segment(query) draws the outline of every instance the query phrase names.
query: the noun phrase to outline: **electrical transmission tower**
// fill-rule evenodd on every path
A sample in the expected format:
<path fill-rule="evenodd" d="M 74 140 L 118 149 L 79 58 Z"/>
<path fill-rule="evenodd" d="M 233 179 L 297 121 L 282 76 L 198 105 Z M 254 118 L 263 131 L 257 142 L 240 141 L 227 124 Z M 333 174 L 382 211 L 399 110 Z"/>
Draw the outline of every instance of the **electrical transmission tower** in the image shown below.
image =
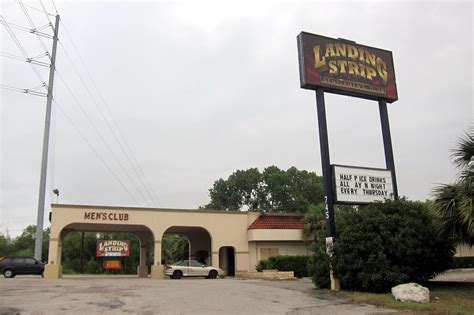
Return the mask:
<path fill-rule="evenodd" d="M 45 198 L 46 190 L 47 173 L 48 155 L 49 141 L 50 127 L 51 111 L 53 96 L 53 89 L 55 69 L 56 52 L 57 48 L 59 24 L 60 19 L 59 15 L 56 14 L 53 40 L 50 69 L 48 89 L 46 107 L 45 124 L 43 140 L 42 159 L 39 191 L 38 206 L 35 243 L 34 254 L 35 259 L 41 260 L 42 252 L 43 231 Z"/>

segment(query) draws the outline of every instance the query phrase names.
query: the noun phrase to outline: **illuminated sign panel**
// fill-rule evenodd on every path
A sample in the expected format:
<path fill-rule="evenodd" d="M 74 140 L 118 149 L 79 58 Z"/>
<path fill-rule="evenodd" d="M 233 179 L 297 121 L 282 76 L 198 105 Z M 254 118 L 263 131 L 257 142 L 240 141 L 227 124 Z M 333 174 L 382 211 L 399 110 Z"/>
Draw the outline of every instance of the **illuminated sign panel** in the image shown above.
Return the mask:
<path fill-rule="evenodd" d="M 384 99 L 390 103 L 398 99 L 393 62 L 392 53 L 389 51 L 361 45 L 345 40 L 328 38 L 323 36 L 302 32 L 297 37 L 298 45 L 301 87 L 314 90 L 319 87 L 324 88 L 324 91 L 370 99 Z"/>
<path fill-rule="evenodd" d="M 107 270 L 110 269 L 120 269 L 122 268 L 122 264 L 120 260 L 107 260 L 109 261 L 105 261 L 103 265 L 103 268 Z"/>
<path fill-rule="evenodd" d="M 358 204 L 369 203 L 377 201 L 384 201 L 384 199 L 393 199 L 393 191 L 392 178 L 390 170 L 347 166 L 337 165 L 333 165 L 333 176 L 335 196 L 335 202 L 340 203 L 345 203 Z"/>
<path fill-rule="evenodd" d="M 96 257 L 115 257 L 130 256 L 130 240 L 97 240 Z"/>

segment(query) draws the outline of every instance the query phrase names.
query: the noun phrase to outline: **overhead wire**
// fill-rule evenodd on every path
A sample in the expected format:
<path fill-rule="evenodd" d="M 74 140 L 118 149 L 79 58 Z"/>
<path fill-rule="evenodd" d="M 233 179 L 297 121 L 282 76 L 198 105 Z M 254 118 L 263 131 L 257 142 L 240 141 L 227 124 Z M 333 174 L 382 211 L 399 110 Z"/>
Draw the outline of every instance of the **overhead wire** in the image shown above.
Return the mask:
<path fill-rule="evenodd" d="M 9 22 L 3 21 L 0 23 L 4 24 L 4 23 L 8 24 L 11 28 L 16 29 L 33 34 L 35 34 L 46 38 L 53 39 L 53 36 L 49 34 L 42 32 L 37 31 L 40 29 L 44 29 L 45 27 L 49 27 L 49 24 L 47 24 L 41 27 L 36 29 L 32 29 L 22 26 Z"/>
<path fill-rule="evenodd" d="M 1 14 L 0 16 L 1 21 L 2 19 L 2 23 L 5 27 L 9 35 L 13 41 L 25 58 L 26 59 L 32 59 L 28 57 L 28 55 L 18 39 L 13 32 L 3 16 Z M 36 75 L 42 83 L 46 84 L 44 79 L 43 79 L 41 75 L 34 65 L 30 62 L 30 65 Z"/>
<path fill-rule="evenodd" d="M 56 6 L 54 0 L 51 0 L 51 1 L 56 12 L 57 15 L 58 13 L 58 11 Z"/>
<path fill-rule="evenodd" d="M 109 124 L 107 119 L 103 116 L 102 116 L 106 121 L 116 140 L 119 144 L 122 150 L 138 177 L 150 198 L 157 205 L 159 205 L 159 202 L 153 190 L 150 188 L 151 186 L 136 157 L 136 156 L 127 141 L 121 129 L 115 120 L 105 99 L 103 95 L 98 88 L 92 76 L 79 51 L 62 20 L 59 20 L 66 34 L 81 62 L 89 78 L 89 80 L 97 93 L 100 97 L 105 108 L 113 123 L 115 127 L 118 131 L 119 136 L 123 139 L 123 142 L 130 153 L 134 161 L 134 163 L 131 162 L 125 150 L 122 146 L 120 141 L 116 137 L 112 127 Z M 63 45 L 62 46 L 63 48 L 81 80 L 85 86 L 84 81 L 81 76 L 71 59 L 67 53 Z M 88 88 L 87 89 L 92 98 L 93 97 Z M 99 107 L 98 108 L 100 113 L 103 114 Z M 93 102 L 98 106 L 97 102 Z M 136 168 L 135 170 L 134 164 L 135 162 Z"/>
<path fill-rule="evenodd" d="M 58 102 L 54 99 L 53 98 L 53 102 L 57 105 L 56 106 L 69 123 L 76 131 L 87 144 L 91 150 L 95 153 L 96 156 L 105 166 L 115 179 L 122 187 L 128 194 L 136 204 L 140 204 L 139 203 L 123 182 L 121 180 L 115 173 L 111 167 L 110 167 L 106 161 L 93 146 L 87 138 L 75 124 L 71 118 L 67 115 Z"/>
<path fill-rule="evenodd" d="M 45 14 L 45 15 L 49 22 L 49 24 L 53 30 L 54 33 L 54 29 L 53 24 L 50 18 L 49 17 L 49 16 L 43 3 L 42 0 L 39 0 L 41 6 L 43 11 Z"/>
<path fill-rule="evenodd" d="M 135 185 L 131 177 L 110 146 L 101 132 L 97 126 L 93 121 L 87 112 L 81 104 L 78 99 L 72 91 L 72 90 L 56 69 L 56 74 L 66 88 L 70 95 L 71 95 L 75 102 L 79 107 L 81 111 L 92 126 L 105 146 L 109 151 L 121 169 L 125 174 L 132 184 Z M 147 206 L 149 206 L 147 199 L 143 195 L 140 189 L 139 189 L 135 188 L 144 201 Z"/>
<path fill-rule="evenodd" d="M 42 62 L 35 60 L 40 56 L 29 58 L 27 59 L 20 56 L 18 56 L 4 52 L 0 52 L 0 56 L 25 62 L 32 63 L 36 65 L 47 67 L 51 66 L 50 65 L 49 63 Z"/>
<path fill-rule="evenodd" d="M 28 89 L 20 88 L 2 84 L 0 84 L 0 88 L 6 90 L 14 91 L 17 92 L 27 94 L 44 97 L 48 96 L 47 95 L 47 93 L 40 92 L 36 91 L 37 89 L 38 88 L 34 88 Z M 38 87 L 42 87 L 44 85 L 42 85 Z"/>
<path fill-rule="evenodd" d="M 100 133 L 90 117 L 87 117 L 91 123 L 101 139 L 109 150 L 114 156 L 116 161 L 127 176 L 131 182 L 134 187 L 135 185 L 132 178 L 120 162 L 120 161 L 114 154 L 113 150 L 111 150 L 102 134 Z M 49 17 L 51 14 L 48 13 L 44 4 L 42 0 L 39 0 L 39 2 L 45 15 L 48 20 L 50 25 L 54 32 L 54 27 L 52 27 L 52 23 Z M 79 72 L 78 72 L 74 63 L 68 54 L 64 46 L 59 42 L 76 72 L 80 76 Z M 61 76 L 58 73 L 58 75 L 65 85 L 70 93 L 76 101 L 76 103 L 80 104 L 75 96 L 71 93 L 72 91 Z M 135 187 L 138 192 L 148 206 L 148 202 L 141 192 L 141 190 Z M 81 81 L 88 91 L 92 98 L 92 95 L 89 90 L 82 77 L 80 77 Z M 108 123 L 104 116 L 99 107 L 97 107 L 104 119 Z M 33 22 L 29 19 L 31 26 L 35 27 Z M 53 4 L 55 10 L 58 15 L 57 9 L 54 3 Z M 94 103 L 98 106 L 94 98 L 93 99 Z M 85 115 L 86 114 L 85 110 L 81 109 Z M 22 4 L 21 0 L 18 0 L 20 4 Z M 28 13 L 24 10 L 26 15 Z M 57 69 L 55 69 L 55 70 L 57 74 Z M 114 133 L 114 137 L 116 137 Z"/>
<path fill-rule="evenodd" d="M 51 56 L 49 55 L 49 51 L 41 37 L 36 33 L 36 27 L 34 23 L 24 5 L 22 1 L 20 0 L 18 0 L 19 5 L 20 5 L 22 10 L 26 17 L 32 28 L 33 33 L 37 35 L 37 37 L 41 44 L 43 48 L 48 54 L 49 59 L 51 60 Z M 51 25 L 51 20 L 50 23 Z M 49 17 L 48 18 L 49 20 Z"/>
<path fill-rule="evenodd" d="M 24 6 L 37 11 L 39 12 L 43 12 L 44 11 L 40 9 L 33 6 L 27 5 L 29 4 L 24 4 Z M 46 14 L 52 17 L 56 16 L 55 15 L 51 13 L 46 12 Z"/>
<path fill-rule="evenodd" d="M 142 186 L 144 187 L 152 201 L 157 207 L 157 202 L 150 193 L 148 188 L 137 169 L 137 168 L 132 161 L 129 155 L 122 144 L 117 135 L 106 116 L 105 116 L 103 112 L 83 77 L 82 76 L 76 66 L 66 49 L 62 43 L 59 43 L 71 64 L 76 74 L 79 78 L 86 90 L 93 102 L 103 120 L 104 120 L 114 139 L 118 144 L 120 148 L 122 153 L 123 153 L 135 174 L 138 178 Z M 115 121 L 109 112 L 109 116 L 113 119 L 110 120 Z"/>
<path fill-rule="evenodd" d="M 42 1 L 40 1 L 43 10 L 24 4 L 21 0 L 17 0 L 20 6 L 32 28 L 30 29 L 7 22 L 2 15 L 0 20 L 5 27 L 11 38 L 25 58 L 6 53 L 0 53 L 1 55 L 5 57 L 28 62 L 31 66 L 36 75 L 43 83 L 36 88 L 28 89 L 24 89 L 6 85 L 0 85 L 0 88 L 17 92 L 41 96 L 47 96 L 47 94 L 35 91 L 38 88 L 45 87 L 48 91 L 48 87 L 41 75 L 33 65 L 49 66 L 49 64 L 35 60 L 43 56 L 47 56 L 51 59 L 49 52 L 40 36 L 51 38 L 54 36 L 38 31 L 50 26 L 54 32 L 54 28 L 49 17 L 55 15 L 48 13 Z M 118 125 L 115 121 L 107 105 L 103 96 L 94 81 L 70 35 L 65 28 L 67 35 L 80 59 L 95 88 L 98 92 L 111 118 L 124 142 L 135 161 L 137 167 L 135 167 L 109 122 L 100 108 L 87 85 L 69 56 L 64 46 L 60 43 L 69 60 L 83 83 L 102 117 L 106 121 L 108 126 L 135 173 L 138 177 L 140 182 L 155 205 L 159 204 L 153 196 L 154 192 L 149 187 L 150 185 L 144 173 Z M 35 34 L 46 52 L 36 57 L 30 58 L 11 28 Z M 122 170 L 126 175 L 132 184 L 135 185 L 131 177 L 108 144 L 104 137 L 85 110 L 80 104 L 77 98 L 65 81 L 57 71 L 58 76 L 93 127 L 101 139 L 104 144 L 112 154 Z M 36 28 L 35 24 L 25 7 L 27 7 L 45 14 L 50 23 L 46 25 Z M 139 203 L 121 181 L 114 172 L 114 177 L 119 180 L 120 184 L 125 188 L 128 193 L 137 204 Z M 147 197 L 146 199 L 139 188 L 134 186 L 143 200 L 148 205 Z M 57 9 L 53 0 L 52 2 L 57 14 Z M 86 141 L 91 146 L 90 142 L 85 139 Z M 65 114 L 63 110 L 60 111 Z M 103 159 L 99 157 L 103 162 Z"/>

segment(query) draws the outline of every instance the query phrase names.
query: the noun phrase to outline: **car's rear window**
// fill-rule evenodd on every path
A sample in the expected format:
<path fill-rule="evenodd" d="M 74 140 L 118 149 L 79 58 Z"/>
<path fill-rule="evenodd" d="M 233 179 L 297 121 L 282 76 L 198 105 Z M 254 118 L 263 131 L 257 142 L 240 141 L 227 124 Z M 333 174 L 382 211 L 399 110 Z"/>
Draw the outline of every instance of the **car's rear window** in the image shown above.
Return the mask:
<path fill-rule="evenodd" d="M 23 264 L 24 262 L 24 258 L 13 258 L 13 261 L 11 261 L 15 264 Z"/>
<path fill-rule="evenodd" d="M 0 264 L 7 264 L 11 262 L 11 258 L 6 257 L 2 257 L 1 259 L 0 257 Z"/>

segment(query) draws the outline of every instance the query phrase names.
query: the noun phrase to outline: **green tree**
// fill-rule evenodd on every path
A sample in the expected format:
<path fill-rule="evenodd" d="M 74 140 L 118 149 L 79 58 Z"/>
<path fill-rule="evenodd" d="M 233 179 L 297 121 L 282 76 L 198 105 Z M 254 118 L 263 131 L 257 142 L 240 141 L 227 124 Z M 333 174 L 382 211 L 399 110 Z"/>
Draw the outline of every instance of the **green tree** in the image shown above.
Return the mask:
<path fill-rule="evenodd" d="M 162 264 L 169 264 L 174 263 L 180 260 L 188 259 L 189 255 L 189 245 L 187 239 L 183 236 L 179 234 L 164 234 L 162 238 Z"/>
<path fill-rule="evenodd" d="M 251 211 L 287 211 L 291 212 L 296 211 L 306 211 L 310 205 L 322 202 L 324 197 L 322 178 L 314 173 L 306 171 L 301 171 L 294 167 L 292 167 L 287 170 L 282 170 L 275 166 L 271 166 L 264 169 L 262 173 L 256 168 L 252 168 L 245 170 L 238 170 L 229 176 L 227 180 L 221 179 L 215 181 L 213 187 L 209 190 L 211 202 L 203 207 L 209 209 L 232 210 L 238 210 L 244 207 Z"/>
<path fill-rule="evenodd" d="M 434 216 L 425 203 L 419 202 L 414 202 L 403 199 L 396 201 L 387 201 L 383 203 L 375 203 L 360 207 L 359 209 L 348 207 L 336 212 L 336 225 L 337 237 L 334 246 L 334 255 L 330 260 L 325 253 L 325 245 L 323 239 L 325 231 L 325 221 L 319 220 L 317 235 L 313 248 L 314 254 L 311 269 L 315 284 L 321 287 L 327 287 L 329 283 L 329 262 L 331 262 L 335 275 L 340 280 L 342 289 L 378 292 L 383 292 L 398 284 L 408 282 L 415 282 L 427 280 L 448 269 L 454 253 L 454 244 L 442 237 L 437 231 Z M 321 211 L 318 218 L 323 217 Z"/>
<path fill-rule="evenodd" d="M 4 234 L 0 233 L 0 256 L 5 256 L 10 254 L 11 240 L 9 236 Z"/>
<path fill-rule="evenodd" d="M 459 138 L 457 146 L 452 152 L 453 161 L 459 171 L 458 179 L 454 184 L 440 185 L 434 189 L 434 194 L 435 198 L 432 204 L 434 209 L 440 218 L 440 229 L 443 236 L 451 239 L 458 243 L 465 243 L 470 245 L 474 245 L 474 211 L 473 207 L 474 191 L 474 162 L 473 158 L 474 154 L 474 133 L 471 128 L 463 137 Z"/>
<path fill-rule="evenodd" d="M 29 256 L 33 256 L 34 252 L 36 229 L 36 225 L 28 225 L 22 232 L 19 236 L 12 240 L 7 236 L 0 235 L 0 255 L 8 255 Z M 41 260 L 46 262 L 48 257 L 49 239 L 50 229 L 48 228 L 43 231 L 43 238 L 42 255 Z"/>

